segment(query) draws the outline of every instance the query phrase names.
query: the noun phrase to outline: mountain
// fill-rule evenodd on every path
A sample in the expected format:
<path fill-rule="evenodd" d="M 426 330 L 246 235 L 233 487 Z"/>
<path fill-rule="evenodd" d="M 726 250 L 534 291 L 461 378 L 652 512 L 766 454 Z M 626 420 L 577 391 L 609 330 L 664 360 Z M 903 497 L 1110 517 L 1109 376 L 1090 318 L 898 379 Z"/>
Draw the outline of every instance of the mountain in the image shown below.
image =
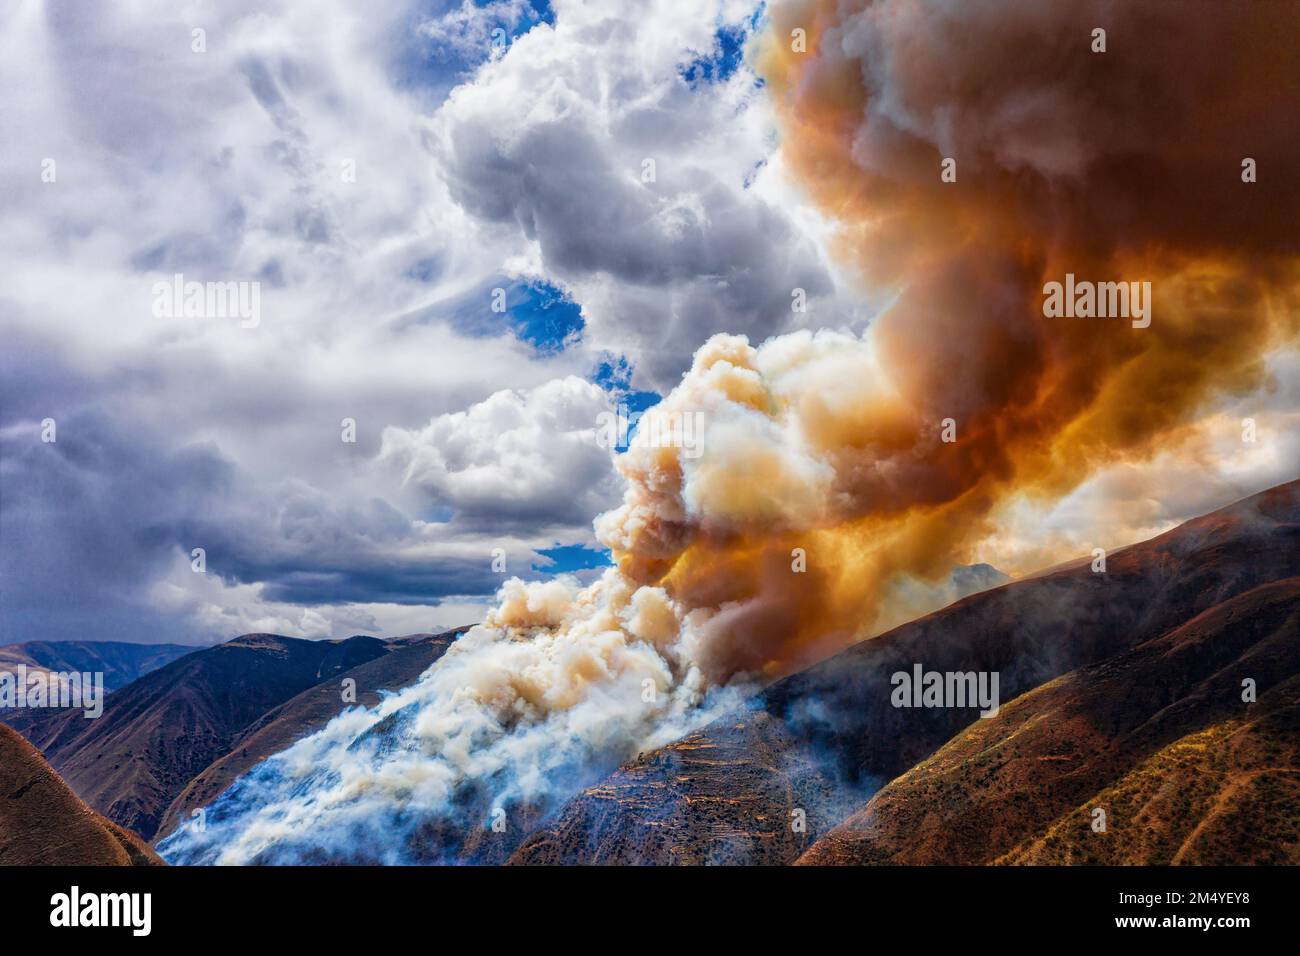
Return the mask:
<path fill-rule="evenodd" d="M 992 720 L 979 720 L 929 758 L 888 784 L 864 807 L 821 838 L 797 862 L 804 864 L 1051 862 L 1168 863 L 1299 862 L 1300 853 L 1300 581 L 1298 577 L 1256 588 L 1223 602 L 1181 626 L 1102 663 L 1076 670 L 1018 698 Z M 1094 832 L 1092 812 L 1099 807 L 1105 814 L 1105 830 Z M 1255 681 L 1256 702 L 1242 701 L 1245 680 Z"/>
<path fill-rule="evenodd" d="M 148 645 L 119 642 L 71 641 L 33 641 L 0 646 L 0 671 L 16 672 L 20 666 L 26 666 L 29 672 L 84 673 L 104 673 L 104 690 L 110 693 L 149 673 L 202 648 L 175 644 Z M 18 730 L 50 715 L 44 711 L 23 709 L 4 712 L 4 721 Z"/>
<path fill-rule="evenodd" d="M 367 636 L 330 641 L 312 641 L 267 634 L 251 634 L 178 659 L 108 696 L 102 717 L 87 721 L 80 711 L 54 713 L 23 729 L 29 740 L 46 754 L 51 764 L 79 796 L 103 815 L 151 840 L 165 810 L 191 779 L 228 751 L 241 733 L 260 717 L 308 688 L 328 682 L 354 667 L 386 654 L 390 649 L 383 640 Z"/>
<path fill-rule="evenodd" d="M 0 671 L 16 672 L 21 665 L 27 667 L 28 672 L 61 673 L 104 673 L 104 692 L 110 693 L 149 673 L 202 648 L 175 644 L 148 645 L 119 642 L 75 641 L 33 641 L 0 646 Z M 52 717 L 53 710 L 28 708 L 0 711 L 5 723 L 20 731 Z"/>
<path fill-rule="evenodd" d="M 241 732 L 228 751 L 193 778 L 167 809 L 157 830 L 156 838 L 160 839 L 189 817 L 192 810 L 209 804 L 232 783 L 263 759 L 286 749 L 296 741 L 323 727 L 343 709 L 336 681 L 308 689 L 264 714 Z M 358 705 L 372 706 L 380 701 L 381 691 L 393 691 L 410 685 L 441 656 L 467 627 L 444 633 L 417 635 L 390 641 L 391 652 L 350 669 L 338 677 L 355 679 Z"/>
<path fill-rule="evenodd" d="M 983 721 L 971 707 L 900 708 L 892 704 L 891 676 L 921 664 L 926 671 L 998 673 L 1001 701 L 1012 701 L 1055 678 L 1115 659 L 1166 636 L 1195 650 L 1203 645 L 1178 631 L 1208 612 L 1242 615 L 1257 604 L 1279 614 L 1279 636 L 1261 638 L 1270 649 L 1296 636 L 1287 616 L 1287 579 L 1300 576 L 1300 487 L 1300 480 L 1261 493 L 1152 539 L 1109 554 L 1105 573 L 1093 573 L 1089 563 L 1070 565 L 972 596 L 847 650 L 765 689 L 753 703 L 654 753 L 644 755 L 573 799 L 518 847 L 511 863 L 790 863 L 816 845 L 817 838 L 870 800 L 878 789 L 926 760 L 964 731 L 977 737 L 1007 726 L 1018 710 L 1007 705 L 998 716 Z M 1262 670 L 1258 685 L 1270 696 L 1266 710 L 1206 710 L 1203 721 L 1247 721 L 1266 752 L 1291 713 Z M 1177 693 L 1197 694 L 1191 676 L 1177 686 L 1165 682 L 1156 666 L 1148 676 L 1173 704 Z M 1140 707 L 1122 725 L 1099 724 L 1101 737 L 1141 721 Z M 1199 728 L 1199 719 L 1166 727 L 1167 734 Z M 1238 641 L 1243 627 L 1211 617 Z M 1007 852 L 1041 855 L 1036 846 L 1013 844 Z M 1081 784 L 1082 800 L 1104 777 Z M 905 821 L 897 829 L 900 841 L 917 823 Z M 1235 728 L 1229 723 L 1206 723 L 1226 734 Z M 1277 581 L 1282 590 L 1252 591 Z M 1132 761 L 1145 751 L 1127 751 Z"/>
<path fill-rule="evenodd" d="M 0 865 L 90 866 L 162 865 L 162 861 L 141 838 L 94 813 L 69 789 L 35 749 L 16 732 L 0 724 Z"/>

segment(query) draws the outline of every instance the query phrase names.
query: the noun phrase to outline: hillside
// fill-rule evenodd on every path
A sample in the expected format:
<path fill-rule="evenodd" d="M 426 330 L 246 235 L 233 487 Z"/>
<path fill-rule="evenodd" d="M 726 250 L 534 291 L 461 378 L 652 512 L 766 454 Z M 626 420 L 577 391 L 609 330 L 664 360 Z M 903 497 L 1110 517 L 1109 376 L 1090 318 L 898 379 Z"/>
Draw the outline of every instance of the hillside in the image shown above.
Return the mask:
<path fill-rule="evenodd" d="M 1135 825 L 1109 830 L 1114 836 L 1084 844 L 1091 831 L 1079 827 L 1081 813 L 1069 813 L 1043 834 L 993 862 L 1024 864 L 1154 864 L 1235 865 L 1243 863 L 1300 865 L 1300 686 L 1294 678 L 1270 692 L 1251 717 L 1221 722 L 1169 745 L 1090 800 L 1090 805 L 1107 807 Z"/>
<path fill-rule="evenodd" d="M 767 688 L 750 708 L 720 719 L 698 732 L 631 763 L 567 803 L 551 821 L 524 841 L 511 863 L 790 863 L 884 784 L 922 762 L 973 722 L 998 725 L 1004 717 L 979 722 L 974 709 L 893 707 L 890 676 L 920 663 L 929 671 L 998 671 L 1002 701 L 1010 701 L 1061 675 L 1110 659 L 1177 629 L 1207 611 L 1263 585 L 1300 575 L 1300 482 L 1291 482 L 1191 521 L 1163 535 L 1109 554 L 1107 573 L 1095 575 L 1087 565 L 1070 565 L 973 596 L 852 648 Z M 791 825 L 800 815 L 807 823 L 802 832 Z"/>
<path fill-rule="evenodd" d="M 240 734 L 263 714 L 309 688 L 336 677 L 355 666 L 387 653 L 385 641 L 366 636 L 337 641 L 312 641 L 255 633 L 182 658 L 109 695 L 102 717 L 87 721 L 80 712 L 56 713 L 23 729 L 30 741 L 45 752 L 51 764 L 79 796 L 103 815 L 151 840 L 166 808 L 194 776 L 228 751 Z"/>
<path fill-rule="evenodd" d="M 34 865 L 45 866 L 104 866 L 163 865 L 161 861 L 141 838 L 94 813 L 69 789 L 35 749 L 16 732 L 0 724 L 0 866 Z"/>
<path fill-rule="evenodd" d="M 266 757 L 286 749 L 297 740 L 323 727 L 343 709 L 336 681 L 308 689 L 264 714 L 239 734 L 229 749 L 195 777 L 168 807 L 157 830 L 156 840 L 168 834 L 196 808 L 206 806 L 240 776 Z M 357 704 L 368 707 L 378 703 L 382 691 L 391 691 L 410 685 L 448 649 L 465 628 L 440 634 L 416 635 L 389 642 L 391 649 L 389 653 L 359 665 L 338 676 L 356 680 Z"/>
<path fill-rule="evenodd" d="M 153 671 L 202 648 L 175 644 L 146 645 L 120 642 L 74 641 L 33 641 L 0 646 L 0 670 L 15 673 L 20 666 L 25 666 L 29 672 L 52 672 L 103 673 L 105 693 L 110 693 Z M 20 731 L 51 714 L 47 711 L 38 709 L 15 709 L 2 713 L 4 721 Z"/>
<path fill-rule="evenodd" d="M 1226 601 L 1174 630 L 1103 663 L 1072 672 L 1015 700 L 993 720 L 980 720 L 929 758 L 883 788 L 867 805 L 824 836 L 798 861 L 803 864 L 980 864 L 1005 856 L 1007 862 L 1278 862 L 1300 854 L 1300 639 L 1300 577 L 1257 588 Z M 1255 680 L 1258 701 L 1242 702 L 1242 681 Z M 1105 833 L 1091 830 L 1093 809 L 1105 811 Z M 1219 839 L 1226 827 L 1237 831 L 1230 845 Z"/>

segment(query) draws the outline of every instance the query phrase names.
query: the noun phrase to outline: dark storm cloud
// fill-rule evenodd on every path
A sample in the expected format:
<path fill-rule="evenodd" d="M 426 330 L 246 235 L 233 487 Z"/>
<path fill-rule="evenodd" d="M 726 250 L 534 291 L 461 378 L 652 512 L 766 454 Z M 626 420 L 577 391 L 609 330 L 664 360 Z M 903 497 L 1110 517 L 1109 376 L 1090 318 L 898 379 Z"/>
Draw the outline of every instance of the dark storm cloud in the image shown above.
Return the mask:
<path fill-rule="evenodd" d="M 359 506 L 338 506 L 325 493 L 297 481 L 274 489 L 259 489 L 210 443 L 170 448 L 165 440 L 88 408 L 56 417 L 57 441 L 43 443 L 39 421 L 4 419 L 0 424 L 3 483 L 0 489 L 0 559 L 4 580 L 3 634 L 20 639 L 85 636 L 80 630 L 94 625 L 95 637 L 104 637 L 99 612 L 115 608 L 116 628 L 141 620 L 151 585 L 197 546 L 205 549 L 207 572 L 230 584 L 262 584 L 264 600 L 304 604 L 385 603 L 435 604 L 446 595 L 489 595 L 501 582 L 491 571 L 489 546 L 472 558 L 403 552 L 424 543 L 405 514 L 378 498 Z"/>
<path fill-rule="evenodd" d="M 4 368 L 7 384 L 39 384 L 48 404 L 39 418 L 22 412 L 35 401 L 7 403 L 0 413 L 0 573 L 3 583 L 0 632 L 6 640 L 111 638 L 146 639 L 151 622 L 186 631 L 182 622 L 146 614 L 149 586 L 175 557 L 177 523 L 206 500 L 225 493 L 233 478 L 231 466 L 210 445 L 172 449 L 113 421 L 106 413 L 89 408 L 63 408 L 48 399 L 59 395 L 57 367 L 46 365 L 20 377 L 12 366 Z M 53 418 L 56 441 L 43 442 L 41 421 Z M 64 395 L 75 395 L 79 389 L 74 378 L 70 382 Z"/>

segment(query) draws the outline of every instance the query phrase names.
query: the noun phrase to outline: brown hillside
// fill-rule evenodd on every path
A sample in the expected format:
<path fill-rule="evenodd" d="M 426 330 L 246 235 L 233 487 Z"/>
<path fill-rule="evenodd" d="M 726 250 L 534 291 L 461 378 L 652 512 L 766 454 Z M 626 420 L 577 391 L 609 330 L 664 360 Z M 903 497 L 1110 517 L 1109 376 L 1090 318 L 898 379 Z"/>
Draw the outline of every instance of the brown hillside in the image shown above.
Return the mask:
<path fill-rule="evenodd" d="M 232 783 L 263 759 L 286 749 L 296 741 L 322 728 L 346 706 L 341 701 L 338 682 L 346 677 L 356 680 L 357 705 L 372 706 L 380 701 L 380 691 L 392 691 L 411 685 L 443 654 L 466 628 L 440 634 L 416 635 L 390 642 L 393 648 L 389 653 L 339 674 L 336 680 L 310 688 L 264 714 L 238 735 L 229 750 L 192 779 L 166 810 L 154 839 L 160 839 L 189 817 L 192 810 L 208 805 Z"/>
<path fill-rule="evenodd" d="M 49 866 L 104 866 L 163 865 L 161 860 L 140 838 L 96 814 L 75 795 L 32 746 L 16 732 L 0 724 L 0 866 L 34 865 Z"/>
<path fill-rule="evenodd" d="M 1110 658 L 1175 629 L 1210 608 L 1267 583 L 1300 575 L 1300 482 L 1291 482 L 1187 523 L 1159 537 L 1110 554 L 1106 574 L 1093 574 L 1088 566 L 1071 566 L 979 594 L 852 648 L 767 688 L 751 709 L 720 719 L 701 731 L 630 764 L 572 800 L 548 824 L 527 838 L 511 860 L 517 863 L 594 863 L 792 862 L 844 816 L 846 793 L 861 803 L 878 786 L 917 765 L 978 718 L 975 709 L 892 707 L 890 675 L 919 663 L 929 671 L 998 671 L 1001 700 L 1011 700 L 1058 676 Z M 791 825 L 795 811 L 803 811 L 807 830 L 798 833 Z"/>
<path fill-rule="evenodd" d="M 1041 837 L 1031 840 L 995 861 L 999 863 L 1068 864 L 1079 863 L 1233 865 L 1245 863 L 1298 865 L 1300 856 L 1300 681 L 1293 679 L 1262 696 L 1250 718 L 1227 720 L 1173 743 L 1091 799 L 1082 811 L 1066 815 Z M 1109 809 L 1107 834 L 1094 834 L 1086 823 L 1096 805 Z"/>
<path fill-rule="evenodd" d="M 261 634 L 249 635 L 185 657 L 151 673 L 109 696 L 102 717 L 87 721 L 80 712 L 60 713 L 22 729 L 32 742 L 47 754 L 50 763 L 81 798 L 112 821 L 152 838 L 165 810 L 193 777 L 227 752 L 243 730 L 270 710 L 307 689 L 387 652 L 386 642 L 365 636 L 339 641 L 313 641 Z"/>
<path fill-rule="evenodd" d="M 1184 625 L 1112 659 L 1068 674 L 1019 698 L 992 719 L 977 721 L 928 759 L 887 785 L 862 809 L 825 835 L 798 861 L 805 864 L 936 863 L 985 863 L 1052 830 L 1046 846 L 1025 847 L 1016 857 L 1041 860 L 1064 852 L 1063 833 L 1080 837 L 1071 861 L 1174 862 L 1184 839 L 1221 794 L 1236 793 L 1244 781 L 1281 788 L 1273 805 L 1277 820 L 1300 825 L 1295 694 L 1300 667 L 1300 577 L 1255 588 L 1211 609 Z M 1240 863 L 1260 860 L 1258 849 L 1239 843 L 1223 862 Z M 1096 806 L 1107 812 L 1107 832 L 1092 833 L 1090 812 Z M 1259 700 L 1249 704 L 1241 700 L 1243 678 L 1255 679 Z M 1273 841 L 1270 853 L 1296 853 L 1295 832 L 1288 843 Z M 1263 817 L 1250 825 L 1267 833 L 1274 823 Z"/>

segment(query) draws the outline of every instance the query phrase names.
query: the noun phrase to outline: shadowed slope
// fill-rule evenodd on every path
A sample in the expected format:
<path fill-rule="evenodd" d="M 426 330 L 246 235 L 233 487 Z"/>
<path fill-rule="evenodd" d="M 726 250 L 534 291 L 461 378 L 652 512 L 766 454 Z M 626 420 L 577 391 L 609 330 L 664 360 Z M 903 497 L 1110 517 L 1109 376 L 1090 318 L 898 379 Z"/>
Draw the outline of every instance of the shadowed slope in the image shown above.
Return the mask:
<path fill-rule="evenodd" d="M 349 705 L 342 701 L 338 682 L 345 678 L 356 680 L 356 705 L 371 707 L 380 701 L 380 692 L 400 689 L 414 683 L 451 645 L 467 627 L 435 635 L 417 635 L 389 642 L 392 649 L 389 653 L 348 670 L 333 681 L 310 688 L 260 717 L 240 734 L 229 750 L 194 778 L 168 808 L 157 831 L 156 840 L 168 834 L 196 808 L 207 806 L 231 784 L 263 759 L 286 749 L 298 740 L 322 728 Z"/>
<path fill-rule="evenodd" d="M 257 633 L 185 657 L 146 676 L 108 697 L 102 717 L 87 721 L 79 712 L 55 714 L 24 729 L 29 739 L 43 751 L 75 792 L 108 818 L 151 839 L 166 808 L 192 778 L 228 750 L 240 733 L 263 714 L 308 688 L 335 677 L 354 666 L 386 653 L 385 643 L 377 638 L 356 637 L 341 641 L 311 641 Z"/>

